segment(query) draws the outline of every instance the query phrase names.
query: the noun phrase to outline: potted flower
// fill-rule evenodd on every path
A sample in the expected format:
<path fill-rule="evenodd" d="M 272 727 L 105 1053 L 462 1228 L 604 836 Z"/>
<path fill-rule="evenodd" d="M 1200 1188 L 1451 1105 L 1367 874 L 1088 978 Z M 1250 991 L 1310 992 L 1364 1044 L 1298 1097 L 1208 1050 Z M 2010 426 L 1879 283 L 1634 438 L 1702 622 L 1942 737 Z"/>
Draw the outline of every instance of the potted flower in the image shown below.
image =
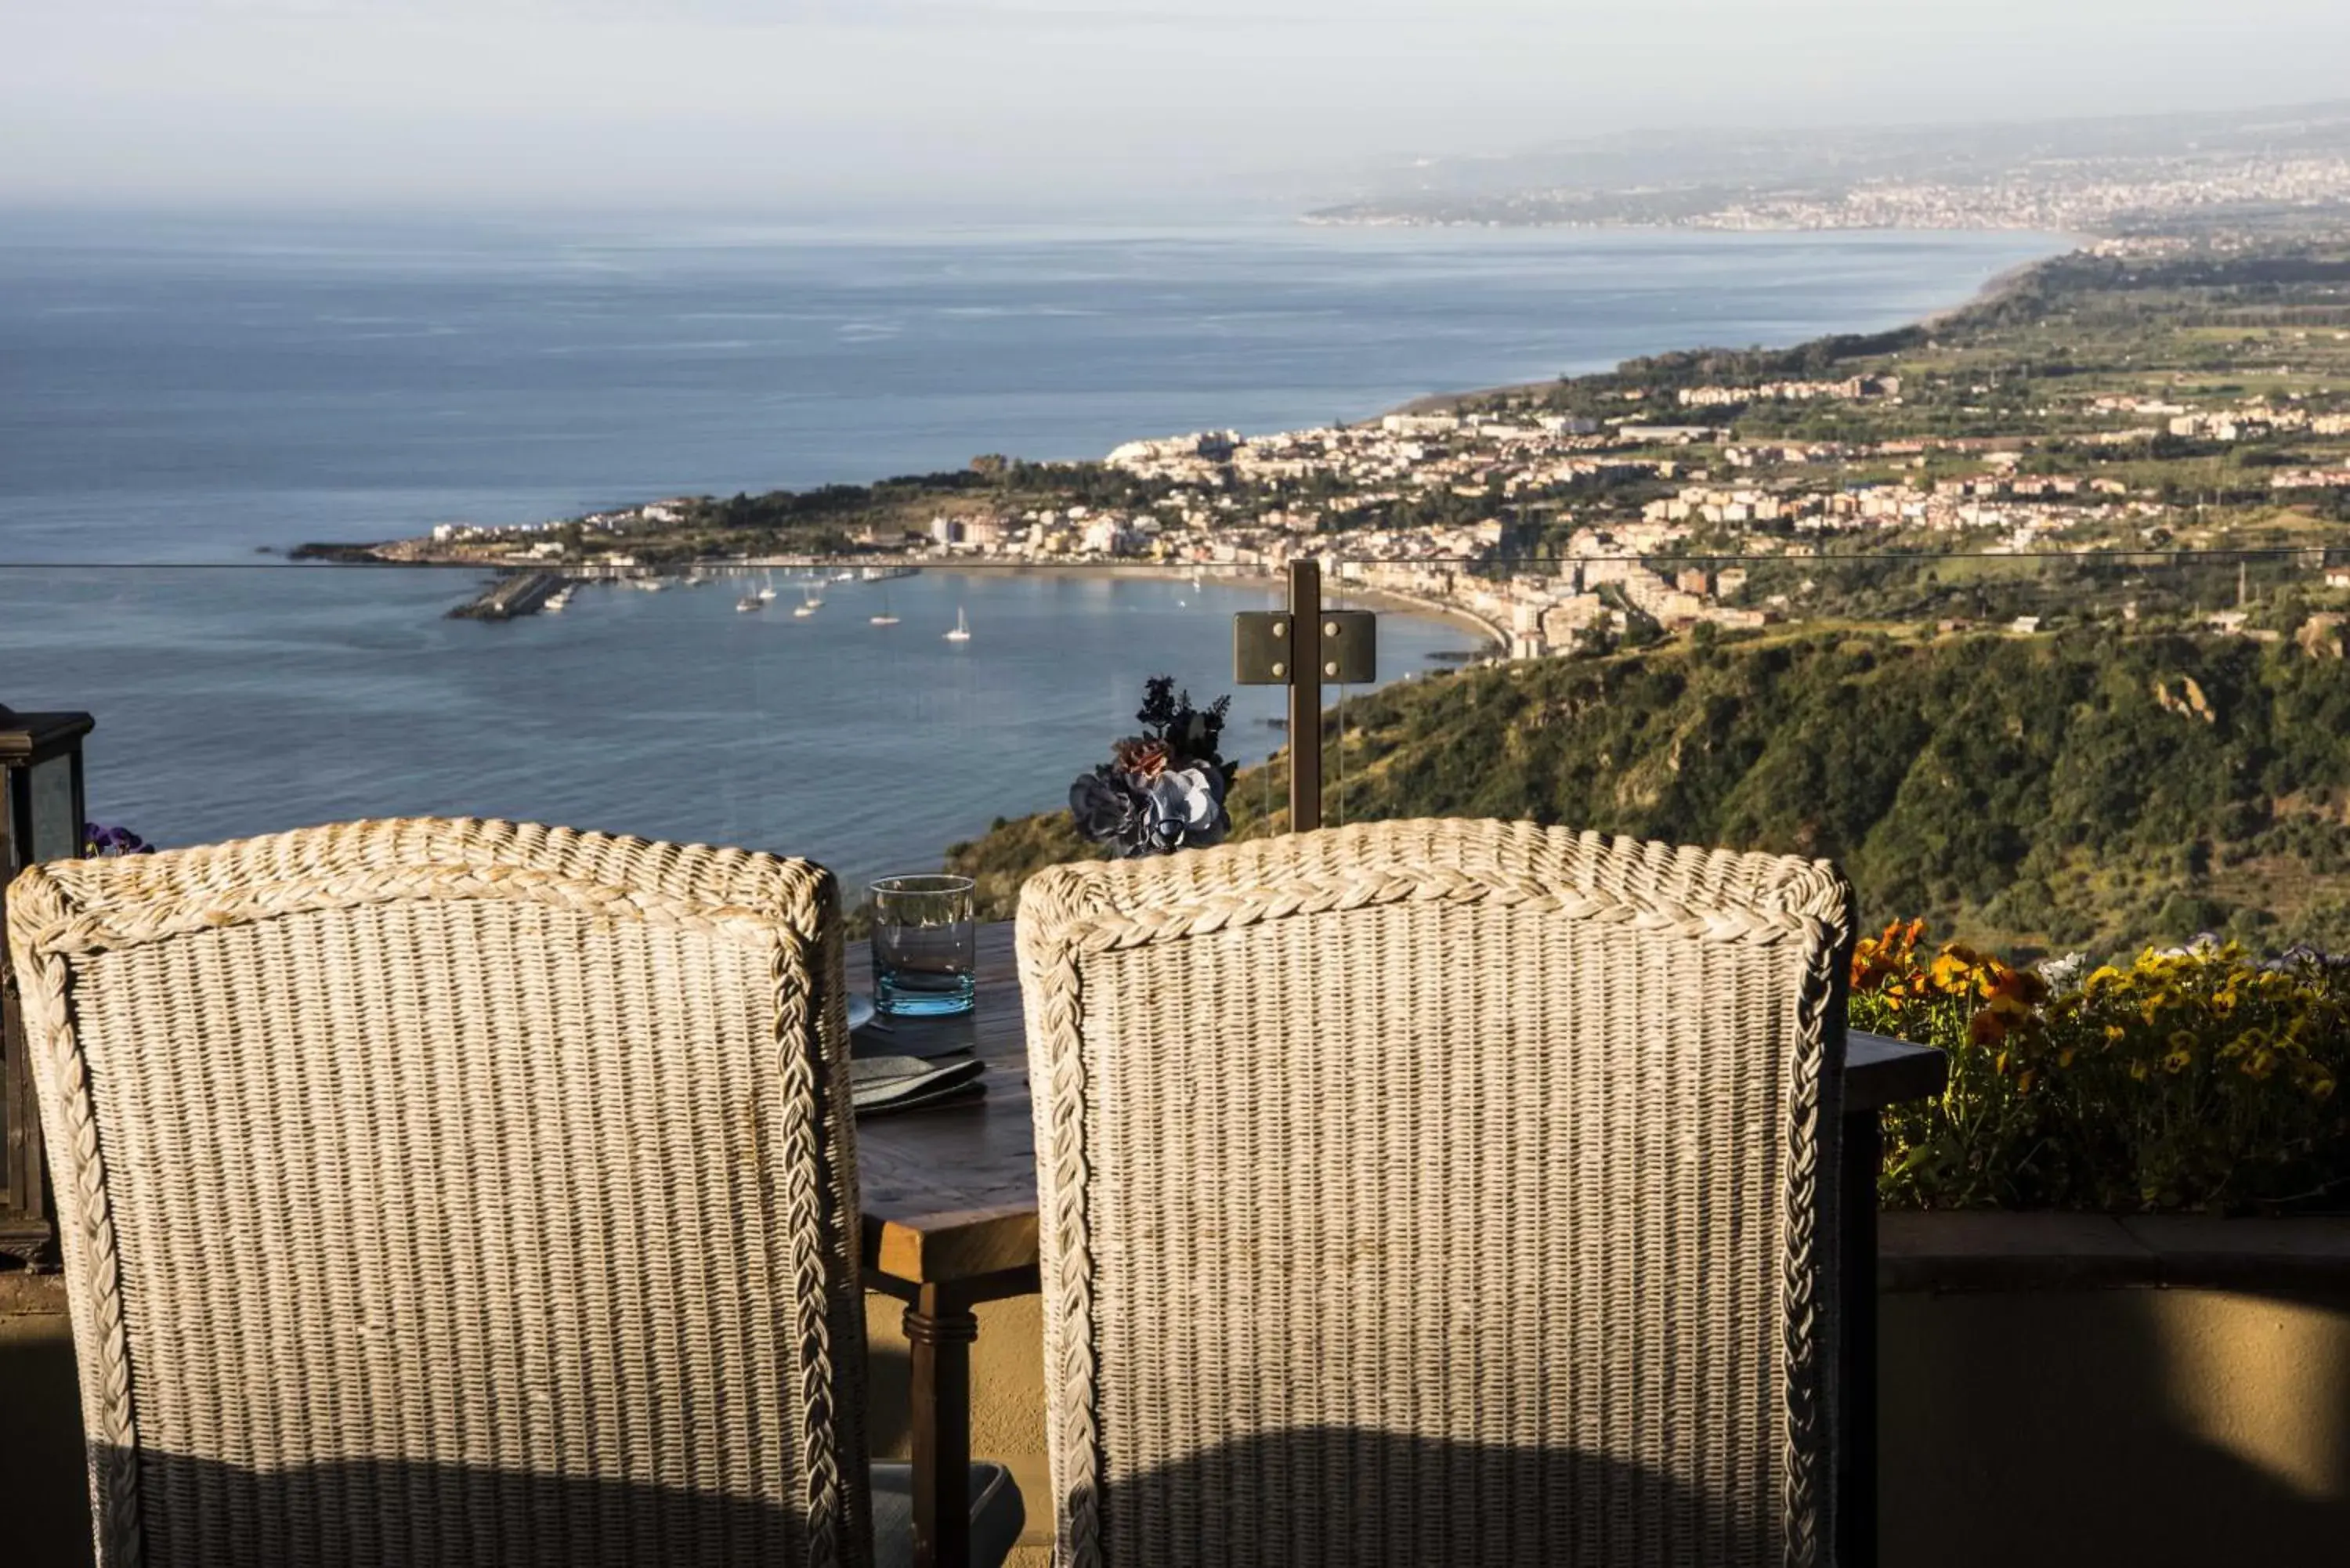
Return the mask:
<path fill-rule="evenodd" d="M 1192 706 L 1188 691 L 1177 691 L 1171 676 L 1147 680 L 1144 703 L 1136 716 L 1143 732 L 1114 742 L 1111 759 L 1072 782 L 1069 809 L 1080 834 L 1122 858 L 1164 854 L 1219 843 L 1231 827 L 1225 800 L 1238 764 L 1222 760 L 1217 746 L 1231 701 L 1226 696 L 1202 709 Z"/>

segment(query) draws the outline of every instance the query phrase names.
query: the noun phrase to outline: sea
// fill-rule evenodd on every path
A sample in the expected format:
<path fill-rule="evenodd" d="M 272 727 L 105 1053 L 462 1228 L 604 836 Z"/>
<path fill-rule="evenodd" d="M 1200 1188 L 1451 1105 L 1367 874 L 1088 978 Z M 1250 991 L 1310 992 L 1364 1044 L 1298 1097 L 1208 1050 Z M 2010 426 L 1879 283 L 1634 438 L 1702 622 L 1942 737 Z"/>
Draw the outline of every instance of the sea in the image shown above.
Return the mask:
<path fill-rule="evenodd" d="M 1050 808 L 1132 723 L 1144 679 L 1170 673 L 1199 697 L 1234 696 L 1226 753 L 1252 765 L 1280 744 L 1278 691 L 1231 686 L 1231 614 L 1279 602 L 1263 581 L 1112 572 L 936 570 L 885 583 L 804 583 L 784 573 L 765 611 L 739 613 L 740 581 L 659 591 L 584 588 L 564 612 L 496 625 L 443 618 L 480 581 L 467 571 L 288 565 L 289 545 L 417 535 L 442 522 L 521 524 L 671 495 L 754 493 L 962 467 L 981 453 L 1086 459 L 1132 438 L 1223 427 L 1255 432 L 1367 417 L 1427 393 L 1546 379 L 1677 347 L 1771 344 L 1897 325 L 1961 303 L 1999 274 L 2066 246 L 2058 236 L 2002 234 L 1757 234 L 1315 227 L 1262 212 L 1164 223 L 390 219 L 0 213 L 0 704 L 88 710 L 90 814 L 170 846 L 361 816 L 426 813 L 504 816 L 801 854 L 831 865 L 852 888 L 877 875 L 923 868 L 999 816 Z M 1379 621 L 1379 680 L 1415 679 L 1480 647 L 1461 624 L 1391 611 Z"/>

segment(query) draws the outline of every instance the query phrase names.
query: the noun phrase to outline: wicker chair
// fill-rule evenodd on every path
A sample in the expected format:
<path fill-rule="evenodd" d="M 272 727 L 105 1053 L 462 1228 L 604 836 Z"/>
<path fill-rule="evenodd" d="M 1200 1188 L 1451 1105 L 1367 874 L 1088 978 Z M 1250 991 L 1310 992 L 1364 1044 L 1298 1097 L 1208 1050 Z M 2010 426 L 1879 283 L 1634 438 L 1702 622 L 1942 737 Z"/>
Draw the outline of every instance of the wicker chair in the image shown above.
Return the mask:
<path fill-rule="evenodd" d="M 864 1341 L 838 917 L 831 874 L 804 861 L 494 823 L 421 820 L 347 825 L 167 855 L 35 867 L 9 891 L 9 926 L 61 1218 L 100 1565 L 861 1563 L 910 1559 L 910 1491 L 901 1468 L 868 1477 L 862 1422 Z M 1018 1498 L 998 1470 L 980 1470 L 978 1538 L 1001 1554 L 1020 1530 Z"/>
<path fill-rule="evenodd" d="M 1040 1168 L 1050 1449 L 1060 1562 L 1082 1568 L 1197 1563 L 1822 1564 L 1832 1559 L 1835 1147 L 1850 892 L 1825 863 L 1667 847 L 1526 826 L 1444 821 L 1352 827 L 1145 861 L 1054 867 L 1026 885 L 1018 919 Z"/>

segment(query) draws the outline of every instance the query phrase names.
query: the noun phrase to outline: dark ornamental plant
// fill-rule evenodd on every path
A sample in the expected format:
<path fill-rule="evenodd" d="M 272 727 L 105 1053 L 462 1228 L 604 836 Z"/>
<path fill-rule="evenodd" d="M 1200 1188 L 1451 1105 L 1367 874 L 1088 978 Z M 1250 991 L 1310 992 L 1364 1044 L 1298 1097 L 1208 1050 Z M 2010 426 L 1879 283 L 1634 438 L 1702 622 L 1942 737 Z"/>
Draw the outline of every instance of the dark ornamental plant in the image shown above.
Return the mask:
<path fill-rule="evenodd" d="M 84 858 L 114 857 L 130 855 L 155 853 L 154 847 L 127 827 L 120 826 L 106 826 L 94 823 L 86 823 L 83 827 Z"/>
<path fill-rule="evenodd" d="M 1114 742 L 1111 761 L 1077 778 L 1070 788 L 1070 810 L 1079 833 L 1091 841 L 1107 846 L 1117 858 L 1137 857 L 1218 844 L 1231 827 L 1224 801 L 1238 764 L 1222 761 L 1217 749 L 1231 699 L 1222 696 L 1204 709 L 1193 708 L 1188 691 L 1178 691 L 1170 676 L 1147 680 L 1144 703 L 1136 715 L 1143 732 Z"/>

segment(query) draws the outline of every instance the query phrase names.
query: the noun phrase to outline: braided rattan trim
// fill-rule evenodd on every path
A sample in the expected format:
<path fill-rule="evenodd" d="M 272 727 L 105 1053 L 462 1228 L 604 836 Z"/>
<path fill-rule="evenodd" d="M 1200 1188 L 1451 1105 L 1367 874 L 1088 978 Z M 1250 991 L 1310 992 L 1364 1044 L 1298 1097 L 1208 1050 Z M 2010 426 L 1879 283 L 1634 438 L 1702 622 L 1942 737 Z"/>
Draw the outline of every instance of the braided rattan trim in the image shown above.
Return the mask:
<path fill-rule="evenodd" d="M 1789 1154 L 1784 1172 L 1787 1228 L 1783 1256 L 1785 1433 L 1783 1452 L 1782 1543 L 1787 1568 L 1811 1568 L 1834 1560 L 1827 1525 L 1835 1517 L 1833 1470 L 1826 1459 L 1834 1452 L 1833 1391 L 1828 1374 L 1839 1257 L 1832 1268 L 1822 1268 L 1821 1226 L 1833 1234 L 1839 1192 L 1835 1147 L 1840 1127 L 1839 1085 L 1825 1074 L 1829 1030 L 1841 1028 L 1843 988 L 1854 932 L 1848 917 L 1837 922 L 1813 921 L 1796 1013 L 1796 1041 L 1792 1058 L 1785 1134 Z"/>
<path fill-rule="evenodd" d="M 1233 846 L 1160 860 L 1056 866 L 1023 887 L 1017 940 L 1031 1052 L 1040 1183 L 1049 1448 L 1056 1509 L 1056 1561 L 1072 1568 L 1100 1568 L 1103 1472 L 1089 1229 L 1081 961 L 1087 956 L 1297 916 L 1407 902 L 1493 903 L 1709 942 L 1803 943 L 1803 974 L 1786 1109 L 1788 1224 L 1781 1260 L 1785 1289 L 1782 1552 L 1787 1568 L 1814 1568 L 1831 1560 L 1833 1407 L 1823 1359 L 1835 1340 L 1834 1281 L 1823 1268 L 1821 1222 L 1835 1190 L 1818 1173 L 1834 1143 L 1836 1088 L 1825 1073 L 1831 1031 L 1841 1034 L 1841 978 L 1853 935 L 1849 883 L 1827 862 L 1671 846 L 1505 823 L 1437 820 L 1370 825 Z"/>
<path fill-rule="evenodd" d="M 775 1064 L 785 1090 L 781 1159 L 786 1177 L 793 1328 L 803 1377 L 795 1403 L 811 1564 L 863 1561 L 853 1520 L 863 1516 L 861 1394 L 854 1363 L 862 1324 L 853 1228 L 856 1204 L 837 895 L 831 873 L 812 864 L 747 852 L 474 819 L 396 819 L 338 825 L 151 857 L 35 866 L 10 888 L 7 939 L 26 991 L 26 1025 L 59 1196 L 61 1229 L 74 1304 L 100 1566 L 141 1562 L 136 1421 L 117 1240 L 109 1205 L 106 1160 L 75 1030 L 71 967 L 74 959 L 238 923 L 411 900 L 493 899 L 546 904 L 600 920 L 638 920 L 681 927 L 765 950 L 773 980 Z"/>
<path fill-rule="evenodd" d="M 26 1011 L 25 1037 L 33 1065 L 59 1215 L 61 1248 L 69 1281 L 83 1287 L 73 1293 L 78 1366 L 88 1443 L 88 1471 L 99 1568 L 142 1561 L 137 1435 L 117 1238 L 109 1205 L 104 1159 L 84 1061 L 76 1041 L 69 999 L 70 970 L 64 956 L 38 950 L 37 934 L 66 920 L 66 901 L 57 883 L 36 866 L 19 877 L 8 890 L 9 940 Z"/>
<path fill-rule="evenodd" d="M 646 920 L 758 941 L 779 913 L 799 913 L 812 892 L 804 875 L 777 879 L 761 868 L 794 865 L 743 851 L 669 846 L 636 839 L 508 824 L 424 819 L 343 825 L 162 856 L 114 861 L 55 863 L 47 869 L 66 888 L 68 912 L 41 934 L 44 948 L 77 955 L 130 947 L 198 930 L 273 918 L 421 898 L 533 900 L 598 919 Z"/>

